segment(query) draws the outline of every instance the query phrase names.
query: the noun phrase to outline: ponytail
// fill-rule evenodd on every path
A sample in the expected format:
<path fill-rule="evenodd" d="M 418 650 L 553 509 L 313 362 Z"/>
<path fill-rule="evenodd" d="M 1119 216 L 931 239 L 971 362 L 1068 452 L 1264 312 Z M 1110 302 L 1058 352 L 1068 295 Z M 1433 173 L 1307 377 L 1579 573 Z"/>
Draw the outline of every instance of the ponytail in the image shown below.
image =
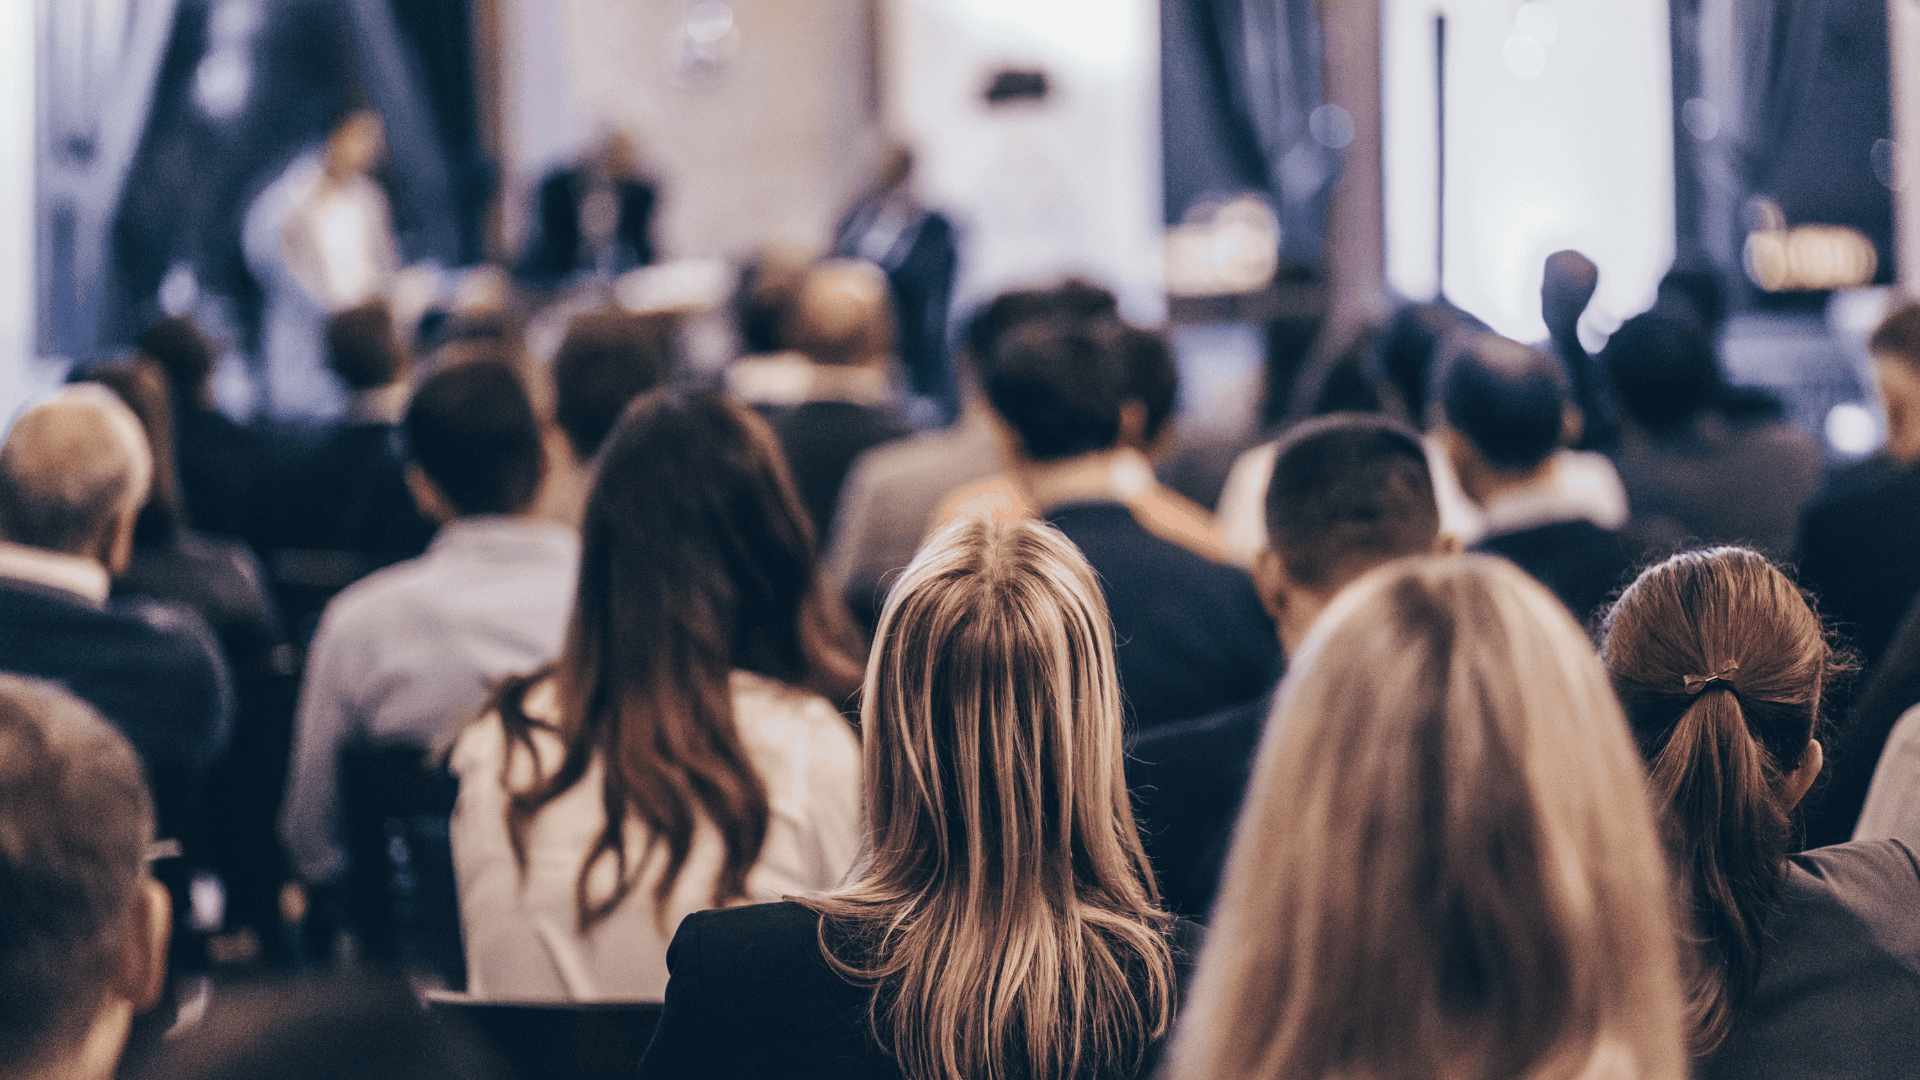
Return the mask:
<path fill-rule="evenodd" d="M 1776 900 L 1791 839 L 1790 812 L 1782 791 L 1783 771 L 1751 734 L 1734 688 L 1721 683 L 1702 692 L 1679 718 L 1661 750 L 1650 761 L 1650 791 L 1668 830 L 1668 844 L 1677 872 L 1687 884 L 1698 959 L 1687 982 L 1687 1006 L 1696 1055 L 1709 1052 L 1724 1040 L 1759 976 L 1766 916 Z"/>

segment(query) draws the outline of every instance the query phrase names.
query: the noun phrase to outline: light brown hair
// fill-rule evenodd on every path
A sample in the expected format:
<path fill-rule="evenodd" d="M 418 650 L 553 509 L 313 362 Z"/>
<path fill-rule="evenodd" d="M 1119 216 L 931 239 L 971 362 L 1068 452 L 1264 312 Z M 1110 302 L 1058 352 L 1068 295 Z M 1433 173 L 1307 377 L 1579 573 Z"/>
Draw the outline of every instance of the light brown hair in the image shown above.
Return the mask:
<path fill-rule="evenodd" d="M 1651 790 L 1666 827 L 1666 839 L 1691 912 L 1691 936 L 1697 955 L 1688 982 L 1688 1006 L 1695 1052 L 1705 1054 L 1721 1044 L 1755 983 L 1763 956 L 1767 916 L 1779 891 L 1792 841 L 1792 800 L 1786 778 L 1802 763 L 1819 722 L 1821 696 L 1844 658 L 1837 658 L 1823 624 L 1805 595 L 1763 556 L 1751 550 L 1725 547 L 1678 554 L 1640 574 L 1603 620 L 1605 664 L 1651 771 Z"/>
<path fill-rule="evenodd" d="M 1504 560 L 1470 557 L 1404 559 L 1373 571 L 1341 594 L 1310 635 L 1280 693 L 1253 775 L 1194 992 L 1173 1050 L 1173 1073 L 1183 1078 L 1533 1078 L 1611 1075 L 1678 1080 L 1685 1074 L 1673 934 L 1660 849 L 1627 729 L 1587 638 L 1550 594 Z"/>
<path fill-rule="evenodd" d="M 843 975 L 875 985 L 871 1021 L 875 1035 L 912 1080 L 1024 1080 L 1131 1075 L 1169 1022 L 1174 984 L 1166 928 L 1127 798 L 1122 769 L 1122 716 L 1108 618 L 1098 581 L 1082 556 L 1056 529 L 1035 523 L 974 520 L 956 523 L 930 539 L 887 599 L 867 672 L 863 711 L 868 836 L 857 881 L 811 906 L 823 913 L 822 949 Z"/>

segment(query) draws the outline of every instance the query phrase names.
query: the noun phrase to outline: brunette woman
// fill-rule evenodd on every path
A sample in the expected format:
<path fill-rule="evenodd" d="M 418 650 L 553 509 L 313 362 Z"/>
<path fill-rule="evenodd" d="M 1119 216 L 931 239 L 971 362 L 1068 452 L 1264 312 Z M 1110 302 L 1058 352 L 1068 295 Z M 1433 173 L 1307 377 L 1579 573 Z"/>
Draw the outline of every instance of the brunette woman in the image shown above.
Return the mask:
<path fill-rule="evenodd" d="M 1681 553 L 1645 571 L 1614 605 L 1605 623 L 1604 660 L 1647 761 L 1687 913 L 1686 938 L 1692 957 L 1687 1002 L 1697 1078 L 1780 1076 L 1911 1077 L 1920 1065 L 1920 863 L 1900 840 L 1857 841 L 1793 855 L 1792 811 L 1822 770 L 1822 696 L 1845 665 L 1807 597 L 1762 555 L 1739 547 Z"/>
<path fill-rule="evenodd" d="M 452 832 L 471 993 L 487 999 L 660 999 L 666 983 L 666 945 L 689 911 L 825 890 L 842 882 L 858 846 L 859 750 L 854 731 L 838 710 L 854 691 L 859 670 L 845 650 L 848 622 L 817 588 L 811 533 L 771 431 L 747 409 L 713 394 L 660 389 L 633 402 L 601 453 L 585 511 L 579 584 L 566 642 L 554 668 L 506 684 L 494 709 L 462 733 L 449 762 L 461 781 Z"/>

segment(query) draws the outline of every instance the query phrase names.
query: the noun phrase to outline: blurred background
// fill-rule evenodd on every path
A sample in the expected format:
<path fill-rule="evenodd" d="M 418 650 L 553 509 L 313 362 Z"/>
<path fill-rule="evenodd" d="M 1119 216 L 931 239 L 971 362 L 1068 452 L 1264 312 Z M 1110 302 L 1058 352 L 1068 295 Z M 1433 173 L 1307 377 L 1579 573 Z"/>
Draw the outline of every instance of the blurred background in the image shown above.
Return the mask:
<path fill-rule="evenodd" d="M 121 351 L 162 314 L 190 313 L 225 349 L 215 383 L 220 407 L 237 419 L 327 412 L 326 389 L 274 384 L 282 273 L 300 274 L 300 253 L 276 249 L 275 213 L 312 176 L 353 173 L 386 200 L 391 222 L 339 250 L 394 279 L 395 307 L 424 315 L 494 296 L 539 324 L 542 310 L 571 309 L 583 273 L 640 306 L 719 304 L 737 263 L 763 251 L 828 252 L 854 213 L 886 188 L 891 149 L 911 151 L 906 191 L 952 223 L 958 269 L 946 305 L 956 313 L 1006 287 L 1080 274 L 1115 289 L 1129 318 L 1171 326 L 1182 366 L 1181 424 L 1192 441 L 1241 438 L 1282 416 L 1303 377 L 1397 303 L 1445 298 L 1507 336 L 1543 339 L 1539 286 L 1546 255 L 1575 248 L 1599 266 L 1598 291 L 1579 328 L 1588 350 L 1652 301 L 1663 275 L 1679 270 L 1724 308 L 1723 359 L 1734 381 L 1770 386 L 1838 459 L 1869 453 L 1880 437 L 1861 343 L 1904 266 L 1895 222 L 1904 162 L 1920 139 L 1897 137 L 1894 101 L 1909 0 L 1382 0 L 809 0 L 35 0 L 0 13 L 0 407 L 63 380 L 71 365 Z M 737 349 L 717 323 L 687 354 L 716 366 Z M 351 233 L 349 206 L 330 235 Z"/>

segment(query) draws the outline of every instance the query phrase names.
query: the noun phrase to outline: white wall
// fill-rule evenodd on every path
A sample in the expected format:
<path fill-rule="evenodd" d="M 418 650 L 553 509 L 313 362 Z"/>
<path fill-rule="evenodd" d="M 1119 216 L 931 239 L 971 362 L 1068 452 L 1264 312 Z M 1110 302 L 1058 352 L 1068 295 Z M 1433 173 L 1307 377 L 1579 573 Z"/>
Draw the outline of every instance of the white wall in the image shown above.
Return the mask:
<path fill-rule="evenodd" d="M 1014 285 L 1049 283 L 1070 272 L 1086 275 L 1115 288 L 1129 316 L 1155 322 L 1164 314 L 1159 144 L 1158 7 L 1154 0 L 890 0 L 885 6 L 884 89 L 888 124 L 917 148 L 922 196 L 954 216 L 965 232 L 958 302 L 965 304 Z M 1049 75 L 1052 94 L 1045 104 L 988 110 L 980 96 L 993 72 L 1007 67 L 1040 68 Z"/>
<path fill-rule="evenodd" d="M 655 241 L 667 256 L 731 255 L 768 240 L 822 246 L 845 204 L 873 167 L 879 149 L 870 114 L 865 0 L 729 0 L 735 27 L 730 58 L 707 77 L 687 77 L 673 59 L 693 3 L 670 0 L 500 0 L 502 121 L 507 191 L 504 225 L 511 241 L 524 232 L 527 192 L 544 171 L 570 158 L 606 121 L 625 126 L 639 137 L 645 164 L 661 183 L 661 201 L 655 221 Z"/>
<path fill-rule="evenodd" d="M 1544 337 L 1538 294 L 1545 255 L 1571 247 L 1600 265 L 1600 287 L 1582 329 L 1601 335 L 1652 303 L 1657 282 L 1671 262 L 1674 243 L 1668 11 L 1665 0 L 1549 0 L 1524 6 L 1509 0 L 1385 0 L 1385 144 L 1388 281 L 1400 293 L 1415 300 L 1431 298 L 1436 290 L 1435 57 L 1433 18 L 1441 10 L 1447 14 L 1447 157 L 1444 286 L 1449 298 L 1502 333 L 1526 341 Z"/>
<path fill-rule="evenodd" d="M 26 398 L 46 381 L 45 372 L 33 362 L 35 305 L 33 288 L 35 234 L 33 204 L 34 132 L 36 99 L 34 89 L 35 54 L 34 5 L 23 0 L 0 1 L 0 428 L 11 418 Z"/>

